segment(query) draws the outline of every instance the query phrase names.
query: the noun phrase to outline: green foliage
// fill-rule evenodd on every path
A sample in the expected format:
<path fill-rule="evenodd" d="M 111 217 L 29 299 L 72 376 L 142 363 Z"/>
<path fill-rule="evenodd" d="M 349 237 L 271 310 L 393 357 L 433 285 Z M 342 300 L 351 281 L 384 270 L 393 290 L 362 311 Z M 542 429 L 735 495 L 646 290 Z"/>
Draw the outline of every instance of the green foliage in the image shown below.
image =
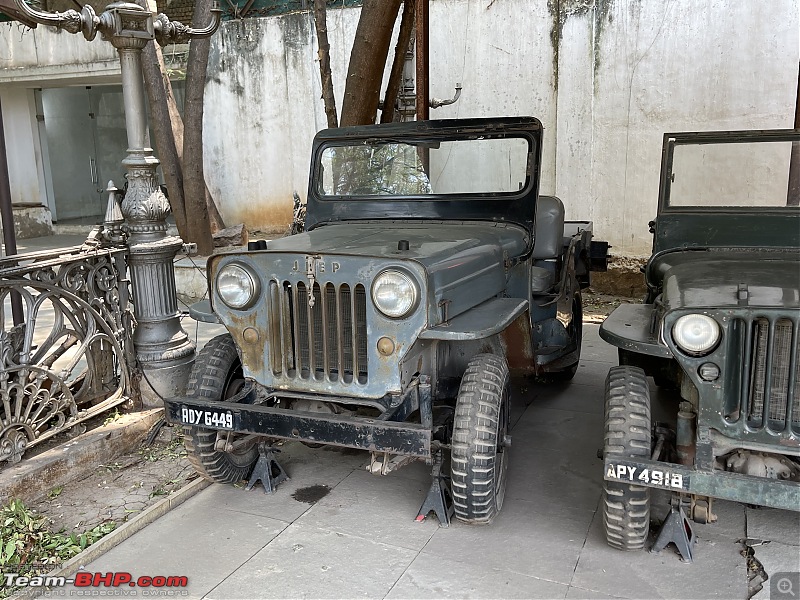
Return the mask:
<path fill-rule="evenodd" d="M 19 500 L 12 500 L 0 509 L 0 572 L 11 572 L 30 576 L 47 573 L 60 564 L 71 558 L 115 529 L 117 524 L 113 521 L 105 522 L 81 534 L 50 531 L 46 517 L 34 513 Z M 0 599 L 13 592 L 7 588 L 0 588 Z"/>
<path fill-rule="evenodd" d="M 115 408 L 113 413 L 111 413 L 104 421 L 102 426 L 106 426 L 120 419 L 122 416 L 119 412 L 117 408 Z"/>
<path fill-rule="evenodd" d="M 164 459 L 169 460 L 175 460 L 187 456 L 182 437 L 176 436 L 164 445 L 147 446 L 139 449 L 138 453 L 144 461 L 153 462 Z"/>

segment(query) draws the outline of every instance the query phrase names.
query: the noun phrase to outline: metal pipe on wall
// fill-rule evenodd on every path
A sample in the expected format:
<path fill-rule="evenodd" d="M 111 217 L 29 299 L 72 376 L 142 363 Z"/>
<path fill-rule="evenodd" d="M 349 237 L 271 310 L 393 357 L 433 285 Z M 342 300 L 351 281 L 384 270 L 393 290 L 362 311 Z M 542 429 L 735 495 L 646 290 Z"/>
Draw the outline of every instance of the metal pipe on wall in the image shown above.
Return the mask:
<path fill-rule="evenodd" d="M 429 104 L 429 0 L 416 0 L 416 42 L 415 46 L 416 58 L 416 76 L 417 98 L 416 104 L 417 120 L 429 120 Z"/>

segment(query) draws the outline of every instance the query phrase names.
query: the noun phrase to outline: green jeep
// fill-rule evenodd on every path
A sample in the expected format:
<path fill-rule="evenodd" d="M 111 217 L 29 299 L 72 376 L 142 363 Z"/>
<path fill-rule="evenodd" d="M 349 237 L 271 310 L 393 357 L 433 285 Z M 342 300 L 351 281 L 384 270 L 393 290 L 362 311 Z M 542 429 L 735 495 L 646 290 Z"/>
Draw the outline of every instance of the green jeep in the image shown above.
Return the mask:
<path fill-rule="evenodd" d="M 693 532 L 689 517 L 699 522 L 714 521 L 712 498 L 800 511 L 800 206 L 800 130 L 771 131 L 683 133 L 664 136 L 658 215 L 651 225 L 653 252 L 644 270 L 648 292 L 644 303 L 622 305 L 609 316 L 600 329 L 600 337 L 619 348 L 619 366 L 611 369 L 606 380 L 603 509 L 607 543 L 624 551 L 644 547 L 650 524 L 650 489 L 671 490 L 672 507 L 652 550 L 657 551 L 674 541 L 685 560 L 691 560 Z M 675 391 L 661 423 L 653 417 L 661 405 L 652 406 L 648 375 L 662 388 Z"/>

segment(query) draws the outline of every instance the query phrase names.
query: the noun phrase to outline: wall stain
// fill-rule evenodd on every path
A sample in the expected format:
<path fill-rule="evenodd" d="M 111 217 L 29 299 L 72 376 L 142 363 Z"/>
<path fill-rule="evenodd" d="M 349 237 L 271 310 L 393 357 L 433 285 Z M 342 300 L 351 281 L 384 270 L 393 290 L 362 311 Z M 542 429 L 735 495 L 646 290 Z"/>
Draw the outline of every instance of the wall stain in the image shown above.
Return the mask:
<path fill-rule="evenodd" d="M 615 0 L 596 0 L 594 16 L 594 29 L 593 52 L 594 74 L 593 80 L 594 82 L 594 93 L 597 94 L 598 76 L 601 60 L 600 44 L 607 25 L 613 24 L 613 9 Z"/>
<path fill-rule="evenodd" d="M 563 27 L 569 17 L 574 16 L 578 16 L 587 14 L 595 9 L 595 1 L 602 3 L 605 0 L 548 0 L 547 5 L 552 21 L 550 33 L 550 39 L 553 50 L 553 69 L 554 77 L 553 79 L 554 91 L 558 92 L 559 76 L 559 58 L 560 46 L 563 34 Z M 614 0 L 606 0 L 605 1 L 611 2 Z"/>

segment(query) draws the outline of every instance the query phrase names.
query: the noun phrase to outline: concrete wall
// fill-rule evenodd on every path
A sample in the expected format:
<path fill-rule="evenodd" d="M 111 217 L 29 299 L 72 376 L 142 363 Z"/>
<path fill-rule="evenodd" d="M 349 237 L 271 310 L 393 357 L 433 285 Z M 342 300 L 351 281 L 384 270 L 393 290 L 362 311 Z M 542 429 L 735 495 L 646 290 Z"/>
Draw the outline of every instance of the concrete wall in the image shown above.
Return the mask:
<path fill-rule="evenodd" d="M 465 87 L 458 103 L 431 112 L 434 118 L 535 114 L 546 125 L 541 192 L 558 194 L 565 202 L 568 218 L 595 220 L 595 234 L 613 243 L 615 253 L 646 254 L 651 246 L 647 223 L 655 215 L 662 134 L 666 131 L 790 127 L 793 120 L 800 48 L 800 16 L 797 1 L 679 0 L 647 3 L 633 0 L 431 0 L 431 94 L 439 98 L 451 96 L 456 81 Z M 305 197 L 311 137 L 325 123 L 320 89 L 314 30 L 308 13 L 226 23 L 213 41 L 205 119 L 207 175 L 227 219 L 262 226 L 289 219 L 293 189 Z M 350 47 L 359 9 L 328 11 L 333 73 L 337 98 L 341 100 Z"/>
<path fill-rule="evenodd" d="M 91 42 L 87 42 L 81 34 L 74 35 L 43 26 L 30 30 L 16 23 L 1 23 L 0 28 L 0 84 L 19 85 L 33 84 L 37 87 L 52 85 L 74 85 L 82 83 L 99 83 L 103 77 L 108 83 L 119 79 L 119 62 L 116 50 L 99 35 Z"/>
<path fill-rule="evenodd" d="M 323 108 L 313 19 L 309 13 L 294 13 L 283 17 L 248 19 L 225 22 L 212 41 L 205 98 L 204 147 L 207 184 L 214 197 L 221 200 L 221 212 L 228 223 L 246 222 L 251 229 L 278 224 L 283 228 L 291 219 L 293 190 L 306 197 L 312 140 L 315 133 L 327 125 Z M 347 66 L 360 8 L 328 11 L 328 28 L 331 47 L 332 74 L 337 98 L 342 99 Z"/>
<path fill-rule="evenodd" d="M 16 204 L 40 204 L 47 205 L 47 200 L 37 125 L 33 91 L 22 88 L 0 88 L 0 104 L 2 104 L 4 133 L 5 133 L 12 201 Z"/>
<path fill-rule="evenodd" d="M 457 81 L 465 87 L 458 103 L 431 112 L 434 118 L 527 115 L 539 116 L 546 128 L 541 192 L 558 194 L 564 201 L 569 219 L 594 219 L 596 236 L 609 240 L 619 254 L 646 254 L 651 244 L 646 222 L 655 215 L 661 138 L 665 131 L 789 127 L 793 121 L 800 49 L 800 9 L 796 0 L 660 0 L 431 0 L 431 94 L 449 98 Z M 205 155 L 208 183 L 229 223 L 245 221 L 251 229 L 285 224 L 290 219 L 292 191 L 305 196 L 312 136 L 326 124 L 321 98 L 315 32 L 308 12 L 275 17 L 226 22 L 212 42 L 205 114 Z M 0 88 L 94 83 L 118 78 L 118 61 L 111 45 L 41 27 L 24 33 L 16 24 L 0 24 Z M 337 98 L 341 101 L 350 49 L 360 9 L 329 10 L 331 58 Z"/>

